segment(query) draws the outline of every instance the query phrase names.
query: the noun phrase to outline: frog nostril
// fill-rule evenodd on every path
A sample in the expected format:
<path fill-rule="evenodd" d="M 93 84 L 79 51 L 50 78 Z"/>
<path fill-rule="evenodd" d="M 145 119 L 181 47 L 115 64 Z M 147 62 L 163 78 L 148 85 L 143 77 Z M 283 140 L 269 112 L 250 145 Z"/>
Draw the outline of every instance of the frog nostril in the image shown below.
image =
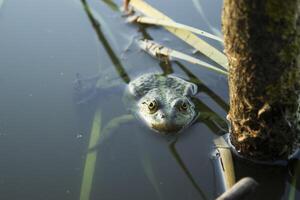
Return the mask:
<path fill-rule="evenodd" d="M 166 116 L 165 114 L 161 114 L 161 118 L 163 119 L 167 117 Z"/>

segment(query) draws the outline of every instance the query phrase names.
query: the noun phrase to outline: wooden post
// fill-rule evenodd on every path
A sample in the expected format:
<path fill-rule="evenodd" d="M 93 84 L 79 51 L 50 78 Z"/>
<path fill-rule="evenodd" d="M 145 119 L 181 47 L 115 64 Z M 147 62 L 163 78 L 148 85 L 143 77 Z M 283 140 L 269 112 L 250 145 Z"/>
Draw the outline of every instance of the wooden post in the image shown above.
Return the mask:
<path fill-rule="evenodd" d="M 224 6 L 223 10 L 222 21 L 225 44 L 225 52 L 229 61 L 229 75 L 230 109 L 228 117 L 231 125 L 230 141 L 239 153 L 247 158 L 266 161 L 278 159 L 287 159 L 290 154 L 295 150 L 300 129 L 299 120 L 299 107 L 300 71 L 299 67 L 300 37 L 299 25 L 300 25 L 299 15 L 300 0 L 224 0 Z"/>

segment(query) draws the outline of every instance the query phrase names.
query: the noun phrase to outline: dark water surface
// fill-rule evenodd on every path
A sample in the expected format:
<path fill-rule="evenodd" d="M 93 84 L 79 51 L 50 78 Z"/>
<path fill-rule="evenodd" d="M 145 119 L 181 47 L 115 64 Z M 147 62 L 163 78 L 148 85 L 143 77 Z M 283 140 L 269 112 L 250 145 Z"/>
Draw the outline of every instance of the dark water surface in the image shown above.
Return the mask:
<path fill-rule="evenodd" d="M 116 127 L 97 149 L 98 155 L 91 194 L 91 199 L 117 200 L 132 199 L 170 199 L 174 200 L 191 199 L 213 199 L 224 189 L 212 158 L 213 139 L 224 132 L 220 126 L 224 126 L 228 105 L 228 89 L 226 77 L 185 62 L 172 62 L 170 66 L 164 65 L 140 50 L 134 41 L 139 38 L 151 38 L 169 47 L 191 54 L 193 49 L 163 29 L 155 27 L 143 27 L 126 23 L 118 8 L 122 4 L 119 0 L 112 3 L 105 3 L 110 1 L 90 0 L 86 2 L 92 11 L 93 19 L 88 14 L 80 0 L 6 0 L 0 10 L 0 150 L 0 200 L 70 200 L 79 199 L 83 171 L 94 113 L 98 108 L 102 112 L 102 128 L 113 119 L 128 113 L 122 101 L 123 91 L 127 82 L 144 73 L 149 72 L 175 73 L 189 79 L 191 74 L 198 78 L 202 92 L 197 95 L 200 110 L 203 114 L 202 120 L 181 133 L 176 143 L 174 137 L 163 137 L 149 130 L 134 120 Z M 220 17 L 222 2 L 217 0 L 174 0 L 170 1 L 150 0 L 146 1 L 177 21 L 216 34 L 220 33 Z M 74 82 L 79 73 L 81 77 L 90 77 L 100 73 L 103 77 L 97 94 L 92 90 L 80 96 L 81 104 L 74 97 Z M 285 174 L 274 181 L 278 192 L 272 198 L 288 197 L 291 179 Z M 223 45 L 207 40 L 221 51 Z M 240 165 L 241 172 L 252 171 Z M 93 26 L 94 19 L 101 26 Z M 267 197 L 272 190 L 269 183 Z M 194 55 L 205 60 L 203 55 Z M 242 177 L 246 173 L 236 173 Z"/>

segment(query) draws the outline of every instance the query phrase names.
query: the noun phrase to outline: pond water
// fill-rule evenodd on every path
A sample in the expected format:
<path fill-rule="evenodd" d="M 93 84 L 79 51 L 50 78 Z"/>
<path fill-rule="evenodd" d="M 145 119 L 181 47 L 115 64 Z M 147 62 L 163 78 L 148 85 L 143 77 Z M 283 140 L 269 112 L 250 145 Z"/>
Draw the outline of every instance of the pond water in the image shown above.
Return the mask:
<path fill-rule="evenodd" d="M 167 74 L 176 74 L 188 79 L 196 77 L 201 91 L 197 96 L 202 117 L 197 123 L 180 133 L 179 138 L 162 136 L 144 127 L 139 121 L 131 120 L 118 124 L 103 136 L 105 140 L 93 150 L 98 153 L 90 193 L 90 200 L 103 199 L 107 200 L 128 199 L 213 199 L 225 190 L 213 156 L 213 139 L 225 133 L 227 129 L 225 120 L 228 107 L 228 89 L 226 77 L 189 63 L 176 61 L 167 64 L 161 63 L 140 50 L 135 41 L 140 38 L 150 38 L 162 44 L 192 55 L 193 49 L 162 28 L 128 24 L 120 11 L 121 1 L 87 0 L 85 7 L 81 0 L 5 0 L 0 10 L 0 92 L 0 153 L 2 160 L 0 164 L 0 199 L 9 200 L 38 200 L 79 199 L 81 190 L 86 157 L 95 113 L 101 114 L 101 131 L 114 120 L 129 114 L 122 101 L 123 91 L 128 81 L 147 72 L 157 72 Z M 212 0 L 174 0 L 170 1 L 150 0 L 148 2 L 176 21 L 196 27 L 216 35 L 220 34 L 220 20 L 222 1 Z M 256 176 L 257 169 L 262 174 L 271 174 L 265 178 L 258 178 L 262 186 L 257 194 L 257 199 L 265 199 L 270 196 L 274 199 L 287 199 L 290 195 L 292 179 L 283 169 L 276 178 L 272 177 L 273 170 L 262 171 L 263 168 L 254 168 L 237 161 L 238 177 L 249 175 Z M 98 91 L 92 90 L 82 94 L 79 99 L 73 96 L 76 92 L 75 83 L 79 76 L 87 79 L 100 74 L 103 78 Z M 223 47 L 220 43 L 206 40 L 221 51 Z M 211 62 L 201 54 L 195 54 L 198 58 Z M 300 198 L 298 189 L 295 196 Z M 274 187 L 277 192 L 271 192 Z"/>

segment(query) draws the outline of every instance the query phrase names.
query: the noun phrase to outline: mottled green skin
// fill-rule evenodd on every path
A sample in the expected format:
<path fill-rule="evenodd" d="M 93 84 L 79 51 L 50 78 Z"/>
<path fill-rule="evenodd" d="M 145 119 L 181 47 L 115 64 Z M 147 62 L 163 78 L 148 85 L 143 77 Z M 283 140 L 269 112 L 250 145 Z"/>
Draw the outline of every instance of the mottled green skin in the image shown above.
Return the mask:
<path fill-rule="evenodd" d="M 196 117 L 198 115 L 195 109 L 194 103 L 189 98 L 196 94 L 197 90 L 197 86 L 180 78 L 173 76 L 165 76 L 152 73 L 142 75 L 128 84 L 127 95 L 128 105 L 131 111 L 149 127 L 154 130 L 160 133 L 175 133 L 190 125 Z M 153 110 L 149 110 L 149 104 L 154 101 L 156 102 L 157 108 Z M 184 109 L 181 109 L 183 105 Z"/>

